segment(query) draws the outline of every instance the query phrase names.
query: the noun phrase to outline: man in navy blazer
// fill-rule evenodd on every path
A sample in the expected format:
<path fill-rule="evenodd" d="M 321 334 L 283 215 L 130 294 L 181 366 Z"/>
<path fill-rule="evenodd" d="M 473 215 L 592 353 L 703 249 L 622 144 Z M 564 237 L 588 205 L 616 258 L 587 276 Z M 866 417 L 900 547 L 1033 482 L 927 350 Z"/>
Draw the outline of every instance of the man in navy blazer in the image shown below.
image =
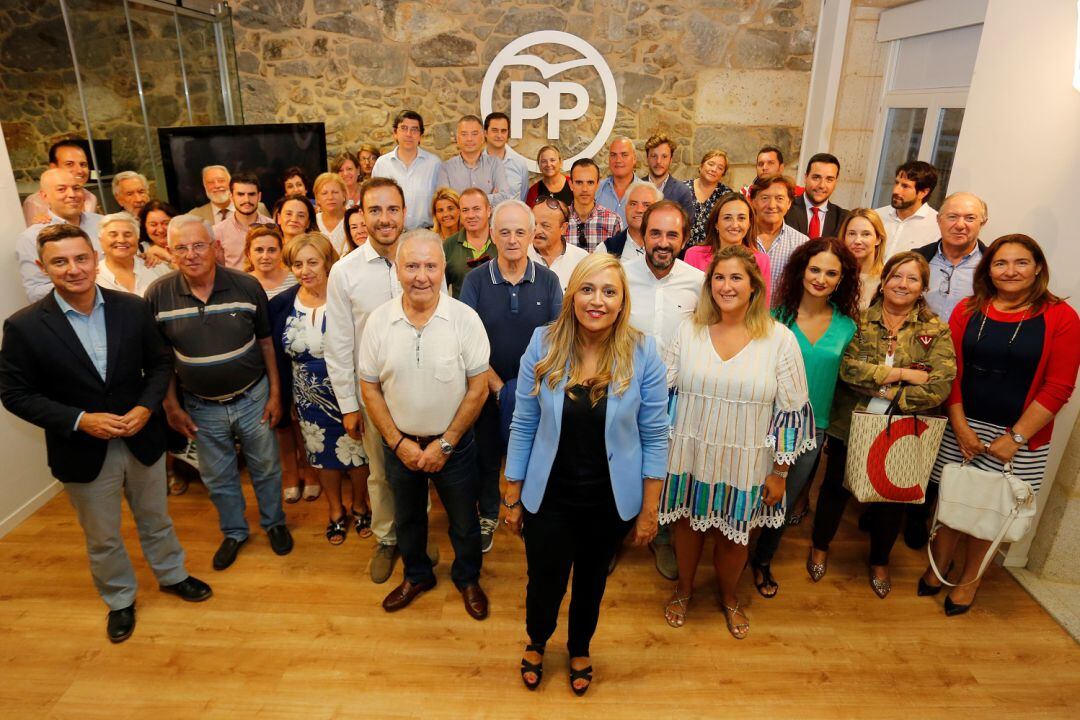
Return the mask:
<path fill-rule="evenodd" d="M 813 239 L 820 237 L 835 237 L 847 214 L 847 210 L 829 202 L 837 183 L 840 167 L 839 159 L 828 153 L 819 153 L 812 156 L 808 162 L 804 176 L 805 192 L 795 198 L 785 218 L 786 224 Z"/>
<path fill-rule="evenodd" d="M 97 590 L 110 609 L 106 631 L 112 643 L 126 640 L 135 628 L 136 577 L 121 536 L 121 498 L 126 496 L 136 523 L 143 551 L 162 589 L 189 601 L 203 601 L 213 594 L 209 586 L 186 573 L 182 550 L 168 513 L 164 459 L 166 439 L 161 407 L 172 370 L 170 357 L 157 330 L 148 306 L 137 296 L 96 287 L 97 255 L 87 234 L 75 225 L 57 224 L 43 228 L 37 239 L 39 266 L 52 282 L 54 291 L 6 319 L 0 351 L 0 400 L 11 413 L 45 429 L 48 461 L 52 474 L 63 483 L 85 533 L 91 571 Z"/>

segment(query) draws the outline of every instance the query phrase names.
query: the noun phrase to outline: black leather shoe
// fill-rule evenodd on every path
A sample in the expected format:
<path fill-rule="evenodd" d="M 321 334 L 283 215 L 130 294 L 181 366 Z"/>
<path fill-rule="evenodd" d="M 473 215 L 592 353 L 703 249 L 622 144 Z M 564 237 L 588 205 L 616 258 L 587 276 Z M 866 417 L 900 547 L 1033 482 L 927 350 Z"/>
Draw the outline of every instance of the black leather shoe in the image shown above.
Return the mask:
<path fill-rule="evenodd" d="M 233 564 L 241 547 L 248 540 L 237 540 L 233 538 L 226 537 L 222 542 L 214 556 L 212 564 L 214 569 L 220 571 L 226 569 Z"/>
<path fill-rule="evenodd" d="M 183 600 L 191 602 L 199 602 L 204 601 L 211 597 L 213 593 L 211 587 L 206 583 L 192 576 L 189 576 L 177 584 L 165 586 L 165 585 L 158 586 L 161 591 L 179 596 Z"/>
<path fill-rule="evenodd" d="M 946 597 L 944 603 L 944 609 L 946 616 L 950 617 L 964 614 L 968 612 L 971 607 L 971 603 L 964 605 L 957 604 L 952 601 L 950 597 Z"/>
<path fill-rule="evenodd" d="M 132 635 L 136 622 L 135 607 L 133 603 L 131 606 L 118 610 L 113 610 L 108 613 L 107 624 L 107 633 L 109 640 L 113 643 L 119 643 L 124 641 Z"/>
<path fill-rule="evenodd" d="M 280 556 L 288 555 L 293 549 L 293 539 L 286 526 L 284 524 L 272 527 L 267 532 L 273 552 Z"/>
<path fill-rule="evenodd" d="M 917 595 L 921 597 L 928 596 L 934 596 L 939 594 L 943 586 L 940 585 L 936 586 L 931 585 L 922 578 L 920 578 L 918 582 L 917 591 Z"/>

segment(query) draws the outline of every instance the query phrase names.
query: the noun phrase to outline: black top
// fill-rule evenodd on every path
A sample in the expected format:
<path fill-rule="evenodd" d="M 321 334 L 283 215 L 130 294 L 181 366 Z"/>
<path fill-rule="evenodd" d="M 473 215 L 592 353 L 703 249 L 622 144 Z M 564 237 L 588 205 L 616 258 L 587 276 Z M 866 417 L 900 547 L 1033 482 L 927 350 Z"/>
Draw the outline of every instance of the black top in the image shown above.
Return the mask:
<path fill-rule="evenodd" d="M 968 321 L 963 340 L 963 369 L 961 385 L 965 414 L 971 418 L 1002 426 L 1010 426 L 1020 418 L 1042 354 L 1046 328 L 1043 315 L 1024 319 L 1022 323 L 999 321 L 987 318 L 980 312 Z"/>
<path fill-rule="evenodd" d="M 537 198 L 538 202 L 542 202 L 545 197 L 554 197 L 561 201 L 568 206 L 574 202 L 574 198 L 569 179 L 565 182 L 562 189 L 554 193 L 551 192 L 542 179 L 536 183 L 537 187 Z"/>
<path fill-rule="evenodd" d="M 612 496 L 605 437 L 606 395 L 593 407 L 590 400 L 588 388 L 579 385 L 567 389 L 563 406 L 562 423 L 558 447 L 545 496 L 555 498 L 561 504 L 577 506 L 602 504 Z"/>

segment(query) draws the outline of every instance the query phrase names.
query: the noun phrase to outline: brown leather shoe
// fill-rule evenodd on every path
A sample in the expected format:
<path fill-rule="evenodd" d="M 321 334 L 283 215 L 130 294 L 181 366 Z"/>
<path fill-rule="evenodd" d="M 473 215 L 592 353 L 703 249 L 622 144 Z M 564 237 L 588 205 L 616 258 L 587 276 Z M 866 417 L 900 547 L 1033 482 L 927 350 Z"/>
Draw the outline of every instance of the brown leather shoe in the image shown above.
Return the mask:
<path fill-rule="evenodd" d="M 463 598 L 466 611 L 473 618 L 477 620 L 484 620 L 488 615 L 488 598 L 478 583 L 464 587 L 460 591 Z"/>
<path fill-rule="evenodd" d="M 404 608 L 410 604 L 413 600 L 421 594 L 435 587 L 437 581 L 433 578 L 432 580 L 426 583 L 413 584 L 407 580 L 405 580 L 385 597 L 382 604 L 383 608 L 388 612 L 393 612 Z"/>

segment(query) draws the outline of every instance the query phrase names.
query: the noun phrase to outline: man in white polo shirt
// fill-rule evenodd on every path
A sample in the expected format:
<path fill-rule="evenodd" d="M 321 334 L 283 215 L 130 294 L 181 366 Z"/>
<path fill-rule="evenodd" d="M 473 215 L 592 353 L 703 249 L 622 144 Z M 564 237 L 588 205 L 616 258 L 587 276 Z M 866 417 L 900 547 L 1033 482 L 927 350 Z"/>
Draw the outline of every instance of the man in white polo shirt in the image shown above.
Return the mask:
<path fill-rule="evenodd" d="M 429 478 L 437 491 L 448 516 L 450 538 L 455 555 L 450 574 L 471 617 L 480 621 L 488 615 L 488 600 L 479 584 L 482 559 L 480 526 L 476 510 L 478 498 L 476 448 L 472 427 L 488 395 L 487 375 L 490 347 L 482 321 L 472 308 L 441 293 L 445 263 L 441 237 L 425 229 L 403 234 L 398 248 L 396 270 L 403 293 L 371 312 L 361 340 L 359 371 L 364 406 L 383 439 L 387 479 L 394 495 L 398 543 L 404 563 L 404 581 L 387 595 L 382 604 L 387 613 L 403 609 L 419 595 L 435 586 L 436 580 L 426 549 L 428 530 L 427 503 Z"/>

